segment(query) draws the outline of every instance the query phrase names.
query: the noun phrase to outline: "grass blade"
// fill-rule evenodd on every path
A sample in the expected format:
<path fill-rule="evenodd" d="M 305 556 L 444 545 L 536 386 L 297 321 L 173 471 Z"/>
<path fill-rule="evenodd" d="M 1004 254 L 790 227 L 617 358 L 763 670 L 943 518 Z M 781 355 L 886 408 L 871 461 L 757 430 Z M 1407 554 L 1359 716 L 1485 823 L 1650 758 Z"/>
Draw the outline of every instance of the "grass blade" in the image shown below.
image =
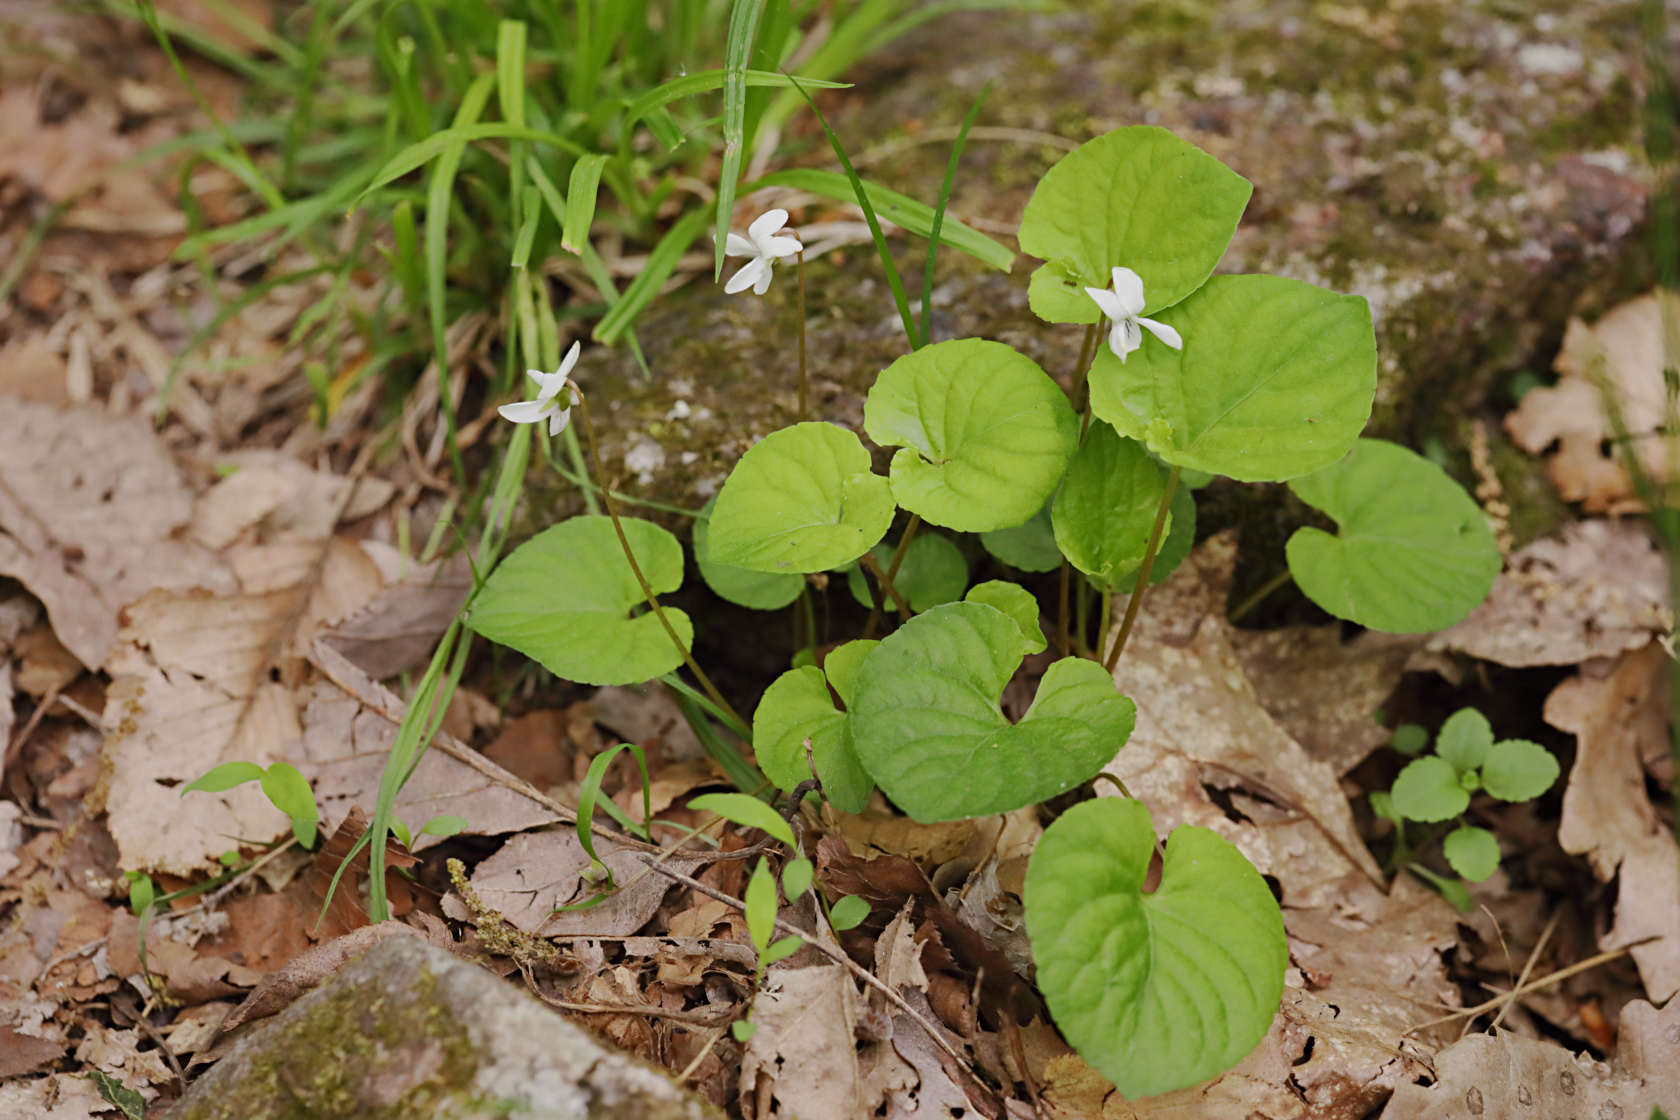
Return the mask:
<path fill-rule="evenodd" d="M 589 154 L 582 146 L 558 133 L 501 123 L 461 123 L 458 113 L 457 123 L 405 148 L 390 159 L 349 206 L 353 210 L 372 192 L 421 167 L 457 145 L 488 139 L 518 139 L 547 144 L 577 156 Z M 482 87 L 486 97 L 495 74 L 483 74 L 469 90 L 469 94 Z"/>
<path fill-rule="evenodd" d="M 656 109 L 675 101 L 723 87 L 728 72 L 723 69 L 712 69 L 697 72 L 672 79 L 654 88 L 628 104 L 625 123 L 627 136 L 631 127 Z M 744 73 L 743 79 L 746 87 L 791 87 L 791 81 L 786 74 L 748 68 Z M 837 88 L 851 88 L 849 83 L 823 80 L 802 79 L 808 87 L 828 89 Z"/>
<path fill-rule="evenodd" d="M 935 211 L 923 273 L 921 312 L 921 337 L 924 344 L 931 341 L 931 297 L 937 250 L 955 175 L 968 134 L 991 88 L 990 81 L 982 89 L 963 120 L 953 144 Z"/>
<path fill-rule="evenodd" d="M 801 168 L 771 173 L 747 184 L 746 189 L 751 192 L 768 187 L 787 187 L 843 202 L 856 202 L 857 194 L 846 175 L 825 170 Z M 935 210 L 921 202 L 877 184 L 864 182 L 863 186 L 878 215 L 915 235 L 925 237 L 932 235 Z M 1011 270 L 1015 257 L 1013 250 L 984 234 L 954 220 L 946 219 L 941 226 L 941 243 L 969 255 L 993 268 L 1007 272 Z"/>
<path fill-rule="evenodd" d="M 709 215 L 705 209 L 692 210 L 676 222 L 650 253 L 646 265 L 626 289 L 621 297 L 595 327 L 593 338 L 610 346 L 626 331 L 634 320 L 654 297 L 665 280 L 671 275 L 679 259 L 706 226 Z"/>
<path fill-rule="evenodd" d="M 581 252 L 581 246 L 587 242 L 596 206 L 599 181 L 607 159 L 606 155 L 590 154 L 579 158 L 574 164 L 569 181 L 565 214 L 562 226 L 561 243 L 563 248 L 572 252 Z"/>
<path fill-rule="evenodd" d="M 793 86 L 804 98 L 819 121 L 844 171 L 855 198 L 863 213 L 884 268 L 891 292 L 911 348 L 919 348 L 919 338 L 915 321 L 911 314 L 904 286 L 879 222 L 869 192 L 855 170 L 842 144 L 815 103 L 796 79 Z"/>
<path fill-rule="evenodd" d="M 721 277 L 726 241 L 737 191 L 744 144 L 746 73 L 749 68 L 756 31 L 764 0 L 734 0 L 726 45 L 723 117 L 724 149 L 719 177 L 715 228 L 714 281 Z"/>

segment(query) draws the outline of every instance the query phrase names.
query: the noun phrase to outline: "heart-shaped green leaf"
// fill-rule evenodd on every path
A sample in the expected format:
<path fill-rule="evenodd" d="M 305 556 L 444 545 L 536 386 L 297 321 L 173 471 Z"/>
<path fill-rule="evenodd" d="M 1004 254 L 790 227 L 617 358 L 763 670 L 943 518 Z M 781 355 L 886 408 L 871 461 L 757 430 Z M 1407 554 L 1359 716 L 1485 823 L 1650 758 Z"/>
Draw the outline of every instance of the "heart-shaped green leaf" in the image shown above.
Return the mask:
<path fill-rule="evenodd" d="M 1461 620 L 1485 599 L 1503 563 L 1494 536 L 1482 511 L 1466 492 L 1434 464 L 1397 444 L 1362 439 L 1343 461 L 1290 484 L 1297 496 L 1337 521 L 1339 536 L 1311 528 L 1298 529 L 1285 546 L 1289 567 L 1302 591 L 1331 614 L 1382 632 L 1412 633 L 1444 629 Z"/>
<path fill-rule="evenodd" d="M 1549 790 L 1561 772 L 1557 760 L 1545 747 L 1528 740 L 1510 739 L 1493 744 L 1481 768 L 1482 787 L 1491 795 L 1502 800 L 1515 802 L 1534 799 Z"/>
<path fill-rule="evenodd" d="M 887 794 L 918 822 L 948 820 L 1013 810 L 1060 794 L 1092 776 L 1115 755 L 1132 731 L 1136 709 L 1096 662 L 1068 657 L 1053 664 L 1043 678 L 1033 705 L 1018 724 L 1011 725 L 998 707 L 1002 690 L 1021 661 L 1026 642 L 1017 621 L 990 606 L 967 602 L 942 605 L 915 617 L 881 643 L 858 670 L 851 712 L 853 744 L 864 767 Z"/>
<path fill-rule="evenodd" d="M 712 559 L 709 546 L 710 515 L 716 502 L 715 495 L 706 504 L 693 526 L 693 547 L 697 566 L 704 581 L 715 594 L 732 603 L 757 610 L 776 610 L 796 600 L 805 584 L 801 575 L 767 573 L 720 563 Z"/>
<path fill-rule="evenodd" d="M 1165 487 L 1165 477 L 1159 465 L 1137 441 L 1120 436 L 1110 425 L 1101 422 L 1091 425 L 1069 467 L 1052 506 L 1052 523 L 1059 550 L 1099 588 L 1110 592 L 1120 586 L 1121 578 L 1136 570 L 1143 558 Z"/>
<path fill-rule="evenodd" d="M 881 373 L 868 395 L 865 408 L 865 431 L 878 445 L 902 447 L 891 462 L 891 491 L 898 503 L 931 523 L 963 531 L 981 532 L 1019 525 L 1035 513 L 1055 489 L 1077 444 L 1079 422 L 1061 389 L 1033 361 L 1004 344 L 980 339 L 959 339 L 927 346 L 901 357 Z"/>
<path fill-rule="evenodd" d="M 1376 383 L 1376 349 L 1370 312 L 1365 300 L 1277 276 L 1215 276 L 1189 298 L 1159 316 L 1183 336 L 1181 352 L 1149 339 L 1123 363 L 1108 347 L 1100 347 L 1089 376 L 1092 410 L 1124 435 L 1141 440 L 1167 463 L 1247 481 L 1279 481 L 1307 474 L 1342 457 L 1369 419 Z"/>
<path fill-rule="evenodd" d="M 631 610 L 646 603 L 608 516 L 574 517 L 542 531 L 508 555 L 488 578 L 472 604 L 467 625 L 492 641 L 517 649 L 563 679 L 593 685 L 626 685 L 653 679 L 678 667 L 684 658 L 652 612 L 630 617 Z M 621 518 L 623 530 L 654 593 L 675 592 L 684 579 L 681 544 L 669 532 L 643 519 Z M 667 606 L 663 611 L 685 646 L 692 642 L 691 622 L 683 611 Z"/>
<path fill-rule="evenodd" d="M 968 584 L 968 565 L 960 550 L 949 538 L 933 533 L 923 533 L 911 539 L 893 585 L 907 601 L 911 610 L 918 613 L 938 604 L 959 600 Z M 873 606 L 870 584 L 874 580 L 858 566 L 849 570 L 847 577 L 848 586 L 855 599 L 865 607 Z M 883 572 L 889 568 L 895 549 L 883 543 L 873 548 L 873 553 Z M 883 605 L 888 612 L 897 613 L 897 604 L 887 595 Z"/>
<path fill-rule="evenodd" d="M 1441 727 L 1437 738 L 1436 753 L 1452 765 L 1461 776 L 1481 766 L 1494 742 L 1493 729 L 1485 716 L 1474 708 L 1464 708 L 1450 716 Z"/>
<path fill-rule="evenodd" d="M 986 532 L 979 536 L 983 547 L 999 561 L 1026 572 L 1045 572 L 1058 568 L 1063 561 L 1063 557 L 1055 542 L 1049 506 L 1043 507 L 1032 517 L 1018 526 Z"/>
<path fill-rule="evenodd" d="M 837 808 L 846 812 L 861 812 L 875 786 L 855 756 L 848 734 L 849 715 L 836 708 L 823 670 L 809 666 L 785 672 L 766 690 L 753 717 L 753 747 L 761 770 L 782 790 L 790 792 L 810 777 L 813 763 L 826 797 Z M 854 659 L 835 650 L 824 664 L 849 682 Z M 852 642 L 846 646 L 862 646 L 858 653 L 866 655 L 876 643 Z M 811 755 L 807 761 L 805 742 L 809 739 Z"/>
<path fill-rule="evenodd" d="M 1289 952 L 1279 908 L 1263 878 L 1232 844 L 1208 829 L 1182 825 L 1168 840 L 1158 889 L 1143 891 L 1155 839 L 1148 812 L 1139 801 L 1101 797 L 1075 806 L 1049 826 L 1031 857 L 1025 880 L 1025 917 L 1040 989 L 1058 1026 L 1080 1055 L 1131 1100 L 1199 1083 L 1233 1066 L 1252 1050 L 1269 1028 L 1280 1002 Z"/>
<path fill-rule="evenodd" d="M 1407 819 L 1424 822 L 1437 822 L 1447 820 L 1463 812 L 1469 803 L 1470 795 L 1461 782 L 1459 774 L 1448 761 L 1433 755 L 1413 759 L 1397 777 L 1391 792 L 1392 807 Z"/>
<path fill-rule="evenodd" d="M 889 481 L 871 472 L 869 453 L 854 433 L 828 423 L 806 422 L 774 432 L 749 449 L 735 467 L 718 496 L 709 527 L 709 545 L 713 561 L 762 572 L 801 573 L 838 568 L 862 555 L 883 537 L 895 512 Z"/>
<path fill-rule="evenodd" d="M 1026 589 L 1017 584 L 1005 581 L 992 580 L 973 586 L 964 597 L 965 601 L 985 604 L 1001 611 L 1015 621 L 1023 634 L 1026 653 L 1038 653 L 1045 649 L 1047 644 L 1039 619 L 1038 602 Z"/>
<path fill-rule="evenodd" d="M 1443 853 L 1454 870 L 1467 881 L 1480 882 L 1492 875 L 1499 865 L 1500 851 L 1496 837 L 1486 829 L 1464 824 L 1450 833 L 1443 840 Z"/>
<path fill-rule="evenodd" d="M 1253 189 L 1249 183 L 1212 156 L 1163 129 L 1149 125 L 1120 128 L 1088 141 L 1061 159 L 1041 179 L 1024 212 L 1018 238 L 1023 252 L 1049 262 L 1032 275 L 1028 300 L 1035 313 L 1050 322 L 1096 323 L 1100 312 L 1083 287 L 1108 288 L 1113 266 L 1129 267 L 1143 279 L 1146 315 L 1179 302 L 1207 280 L 1233 235 Z"/>

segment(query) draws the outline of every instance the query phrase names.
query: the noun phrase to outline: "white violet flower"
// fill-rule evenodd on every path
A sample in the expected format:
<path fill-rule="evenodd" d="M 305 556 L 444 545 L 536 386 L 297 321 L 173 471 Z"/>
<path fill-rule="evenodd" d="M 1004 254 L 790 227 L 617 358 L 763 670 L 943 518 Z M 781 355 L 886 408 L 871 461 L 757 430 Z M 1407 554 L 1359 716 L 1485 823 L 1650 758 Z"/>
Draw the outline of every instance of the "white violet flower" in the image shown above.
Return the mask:
<path fill-rule="evenodd" d="M 537 423 L 547 418 L 549 424 L 549 436 L 556 436 L 567 426 L 571 409 L 577 402 L 576 391 L 568 387 L 569 376 L 579 357 L 581 342 L 574 342 L 553 374 L 534 369 L 527 370 L 527 376 L 539 386 L 536 398 L 500 406 L 498 410 L 502 417 L 515 423 Z M 561 408 L 563 388 L 566 405 Z"/>
<path fill-rule="evenodd" d="M 1142 329 L 1146 328 L 1164 344 L 1175 350 L 1183 350 L 1182 337 L 1173 327 L 1153 319 L 1142 317 L 1140 313 L 1146 305 L 1142 280 L 1134 270 L 1118 266 L 1112 269 L 1112 289 L 1086 287 L 1085 290 L 1112 324 L 1109 336 L 1109 345 L 1114 354 L 1124 363 L 1130 353 L 1140 348 L 1142 341 Z"/>
<path fill-rule="evenodd" d="M 751 287 L 756 294 L 762 295 L 767 291 L 772 279 L 772 264 L 775 259 L 791 256 L 804 250 L 801 242 L 792 235 L 777 235 L 786 223 L 789 216 L 787 209 L 777 208 L 766 212 L 751 223 L 745 236 L 732 232 L 727 234 L 725 254 L 729 256 L 752 256 L 751 260 L 736 272 L 725 284 L 725 293 L 734 294 Z"/>

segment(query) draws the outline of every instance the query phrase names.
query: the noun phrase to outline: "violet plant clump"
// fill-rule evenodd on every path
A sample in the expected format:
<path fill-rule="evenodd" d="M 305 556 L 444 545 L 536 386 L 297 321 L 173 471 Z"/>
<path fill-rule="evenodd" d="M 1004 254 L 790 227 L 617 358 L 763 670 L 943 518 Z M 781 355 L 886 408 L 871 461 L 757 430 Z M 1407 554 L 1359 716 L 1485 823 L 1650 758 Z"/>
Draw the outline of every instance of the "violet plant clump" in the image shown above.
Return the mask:
<path fill-rule="evenodd" d="M 1395 445 L 1362 438 L 1376 388 L 1376 342 L 1366 301 L 1280 276 L 1213 275 L 1248 201 L 1251 184 L 1215 158 L 1159 127 L 1123 127 L 1085 143 L 1044 174 L 1018 230 L 1021 249 L 1042 262 L 1028 282 L 1029 303 L 1041 320 L 1085 326 L 1086 344 L 1071 396 L 1033 360 L 1001 342 L 972 338 L 928 342 L 903 314 L 910 349 L 879 374 L 865 400 L 863 432 L 805 419 L 764 436 L 737 462 L 695 535 L 700 574 L 717 595 L 750 608 L 781 608 L 808 594 L 806 578 L 836 572 L 875 607 L 865 631 L 817 660 L 809 650 L 762 694 L 749 724 L 694 664 L 691 619 L 658 601 L 684 582 L 683 547 L 665 528 L 617 512 L 571 518 L 538 534 L 501 561 L 474 598 L 466 625 L 578 683 L 672 682 L 715 743 L 729 731 L 750 745 L 767 786 L 856 813 L 878 792 L 918 822 L 946 821 L 1012 811 L 1080 791 L 1123 749 L 1138 715 L 1114 673 L 1144 595 L 1186 555 L 1194 536 L 1194 490 L 1216 475 L 1247 482 L 1283 482 L 1338 524 L 1337 534 L 1303 528 L 1288 542 L 1287 563 L 1302 591 L 1332 614 L 1381 631 L 1427 631 L 1450 625 L 1483 600 L 1501 563 L 1491 530 L 1469 495 L 1431 463 Z M 1060 1029 L 1085 1059 L 1132 1099 L 1196 1084 L 1237 1064 L 1265 1034 L 1280 1003 L 1288 952 L 1280 908 L 1259 872 L 1218 833 L 1184 825 L 1167 837 L 1158 888 L 1144 891 L 1157 833 L 1144 804 L 1127 796 L 1086 798 L 1050 822 L 1027 869 L 1023 904 L 1041 991 Z M 1000 696 L 1027 654 L 1046 649 L 1039 600 L 1020 583 L 995 579 L 973 586 L 953 536 L 965 533 L 1017 571 L 1068 567 L 1102 603 L 1099 648 L 1085 650 L 1064 619 L 1032 705 L 1018 721 L 1004 716 Z M 775 261 L 800 251 L 784 211 L 771 211 L 721 247 L 750 259 L 726 289 L 764 293 Z M 764 962 L 798 947 L 770 936 L 776 885 L 767 863 L 757 866 L 747 905 Z M 913 200 L 857 184 L 860 200 L 895 206 L 894 221 L 915 233 L 940 228 Z M 995 264 L 1006 250 L 948 220 L 949 244 Z M 794 844 L 781 881 L 789 899 L 811 887 Z M 876 473 L 865 439 L 893 453 L 886 474 Z M 553 411 L 561 389 L 540 378 L 538 404 Z M 732 803 L 716 810 L 750 825 L 753 816 Z M 1130 595 L 1123 621 L 1112 620 L 1115 594 Z"/>

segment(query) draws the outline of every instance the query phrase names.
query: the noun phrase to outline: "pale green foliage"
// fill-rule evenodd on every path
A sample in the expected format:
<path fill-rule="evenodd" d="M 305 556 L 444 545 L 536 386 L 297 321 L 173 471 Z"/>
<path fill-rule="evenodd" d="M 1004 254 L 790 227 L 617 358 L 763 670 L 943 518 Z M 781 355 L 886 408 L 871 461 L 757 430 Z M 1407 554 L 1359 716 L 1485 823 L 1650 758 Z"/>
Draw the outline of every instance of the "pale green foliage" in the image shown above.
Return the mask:
<path fill-rule="evenodd" d="M 922 533 L 911 539 L 893 584 L 915 613 L 960 598 L 968 584 L 968 565 L 960 550 L 946 537 L 933 533 Z M 864 606 L 872 606 L 870 584 L 874 580 L 859 567 L 850 568 L 847 575 L 848 586 L 855 599 Z M 889 569 L 895 549 L 883 543 L 875 547 L 873 554 L 883 572 Z M 883 592 L 883 607 L 889 612 L 897 612 L 897 604 Z"/>
<path fill-rule="evenodd" d="M 981 603 L 995 608 L 1014 620 L 1021 631 L 1025 650 L 1028 654 L 1041 652 L 1047 645 L 1040 623 L 1037 600 L 1024 588 L 1017 584 L 1005 581 L 991 580 L 972 587 L 964 598 L 966 602 Z"/>
<path fill-rule="evenodd" d="M 1141 563 L 1164 491 L 1165 477 L 1160 467 L 1136 441 L 1121 436 L 1107 423 L 1092 423 L 1074 457 L 1052 507 L 1052 525 L 1059 550 L 1100 589 L 1114 591 Z"/>
<path fill-rule="evenodd" d="M 1047 829 L 1032 855 L 1025 880 L 1025 912 L 1040 988 L 1059 1027 L 1083 1058 L 1131 1099 L 1186 1087 L 1218 1074 L 1244 1057 L 1268 1030 L 1280 1001 L 1288 952 L 1280 911 L 1261 875 L 1230 843 L 1208 829 L 1183 825 L 1169 838 L 1159 886 L 1152 894 L 1143 890 L 1156 839 L 1148 812 L 1139 801 L 1101 798 L 1074 806 Z"/>
<path fill-rule="evenodd" d="M 984 548 L 999 561 L 1026 572 L 1042 572 L 1054 570 L 1064 561 L 1055 540 L 1051 519 L 1051 506 L 1047 505 L 1018 526 L 981 533 L 980 539 Z"/>
<path fill-rule="evenodd" d="M 715 495 L 708 502 L 694 522 L 693 547 L 696 563 L 703 580 L 714 593 L 731 603 L 757 610 L 776 610 L 796 600 L 806 583 L 800 575 L 761 572 L 717 562 L 711 556 L 709 544 L 710 514 L 716 502 Z"/>
<path fill-rule="evenodd" d="M 1312 528 L 1300 528 L 1287 544 L 1288 565 L 1300 589 L 1327 611 L 1373 629 L 1401 633 L 1434 631 L 1454 625 L 1484 600 L 1502 564 L 1495 537 L 1481 508 L 1436 465 L 1407 449 L 1383 441 L 1362 439 L 1342 462 L 1290 483 L 1297 496 L 1337 521 L 1337 536 Z"/>
<path fill-rule="evenodd" d="M 1497 838 L 1488 830 L 1464 824 L 1447 835 L 1443 842 L 1443 853 L 1454 870 L 1467 881 L 1480 882 L 1491 876 L 1498 866 L 1500 854 Z"/>

